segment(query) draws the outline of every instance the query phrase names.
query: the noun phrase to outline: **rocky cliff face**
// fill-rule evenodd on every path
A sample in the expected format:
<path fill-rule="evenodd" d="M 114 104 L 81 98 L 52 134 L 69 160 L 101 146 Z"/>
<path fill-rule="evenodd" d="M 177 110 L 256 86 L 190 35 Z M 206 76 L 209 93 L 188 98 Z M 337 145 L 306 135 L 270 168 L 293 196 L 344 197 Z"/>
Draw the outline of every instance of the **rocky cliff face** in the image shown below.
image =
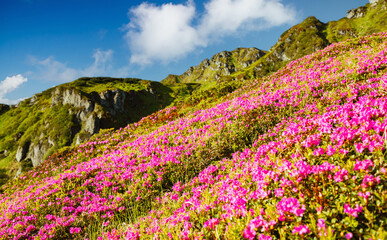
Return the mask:
<path fill-rule="evenodd" d="M 228 76 L 237 71 L 249 66 L 254 62 L 264 56 L 266 52 L 262 50 L 255 48 L 238 48 L 232 51 L 224 51 L 214 55 L 211 59 L 206 59 L 202 61 L 199 65 L 194 67 L 190 67 L 186 72 L 179 76 L 175 75 L 170 75 L 162 81 L 164 83 L 173 81 L 174 82 L 181 82 L 185 83 L 192 82 L 206 82 L 216 80 L 223 76 Z"/>
<path fill-rule="evenodd" d="M 366 7 L 360 7 L 358 8 L 349 10 L 346 15 L 346 18 L 351 19 L 355 18 L 359 18 L 365 16 L 367 9 Z M 375 2 L 374 4 L 376 4 Z"/>
<path fill-rule="evenodd" d="M 0 162 L 4 159 L 14 159 L 20 167 L 17 174 L 41 164 L 46 158 L 57 150 L 64 146 L 79 144 L 87 140 L 102 129 L 123 127 L 130 123 L 137 121 L 167 105 L 172 101 L 169 95 L 170 89 L 157 82 L 135 79 L 91 78 L 83 78 L 70 83 L 61 85 L 27 99 L 12 107 L 1 104 L 0 109 L 0 154 Z"/>
<path fill-rule="evenodd" d="M 74 139 L 72 143 L 79 144 L 87 139 L 94 134 L 99 132 L 101 128 L 115 127 L 115 120 L 120 119 L 119 115 L 123 114 L 130 114 L 130 112 L 136 105 L 140 101 L 139 97 L 143 92 L 130 91 L 128 92 L 118 89 L 109 90 L 98 93 L 94 92 L 88 95 L 74 88 L 57 88 L 52 92 L 51 101 L 51 107 L 56 107 L 67 106 L 69 115 L 74 119 L 76 127 L 71 130 L 71 138 Z M 26 160 L 31 161 L 34 167 L 38 166 L 44 159 L 44 157 L 49 150 L 54 147 L 59 139 L 52 138 L 42 134 L 37 136 L 29 141 L 18 147 L 16 154 L 16 160 L 20 162 Z M 130 122 L 130 117 L 128 116 L 127 121 L 123 123 L 122 127 Z M 146 94 L 152 94 L 153 90 L 149 90 Z M 47 122 L 47 128 L 52 127 Z"/>

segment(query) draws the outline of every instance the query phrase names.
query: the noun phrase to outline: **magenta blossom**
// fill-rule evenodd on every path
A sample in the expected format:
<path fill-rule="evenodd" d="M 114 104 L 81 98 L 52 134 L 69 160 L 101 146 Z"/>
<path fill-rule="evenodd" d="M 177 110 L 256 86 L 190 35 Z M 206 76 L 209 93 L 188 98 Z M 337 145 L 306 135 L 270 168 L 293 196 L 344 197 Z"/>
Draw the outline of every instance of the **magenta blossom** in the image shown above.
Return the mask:
<path fill-rule="evenodd" d="M 306 225 L 298 225 L 300 226 L 295 226 L 293 232 L 293 234 L 299 233 L 297 234 L 301 235 L 306 234 L 310 232 L 309 227 Z"/>

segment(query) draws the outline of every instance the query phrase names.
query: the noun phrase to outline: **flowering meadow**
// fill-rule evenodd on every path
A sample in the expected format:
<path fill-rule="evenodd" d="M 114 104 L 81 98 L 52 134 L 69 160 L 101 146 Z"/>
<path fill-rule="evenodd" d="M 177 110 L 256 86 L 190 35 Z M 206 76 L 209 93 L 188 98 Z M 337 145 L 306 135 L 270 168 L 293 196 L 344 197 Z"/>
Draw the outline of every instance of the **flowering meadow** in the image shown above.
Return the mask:
<path fill-rule="evenodd" d="M 180 114 L 177 107 L 168 108 L 121 129 L 102 133 L 83 145 L 53 155 L 43 164 L 3 187 L 0 196 L 0 239 L 387 239 L 387 233 L 387 32 L 334 44 L 321 51 L 292 62 L 267 78 L 251 81 L 210 107 Z"/>

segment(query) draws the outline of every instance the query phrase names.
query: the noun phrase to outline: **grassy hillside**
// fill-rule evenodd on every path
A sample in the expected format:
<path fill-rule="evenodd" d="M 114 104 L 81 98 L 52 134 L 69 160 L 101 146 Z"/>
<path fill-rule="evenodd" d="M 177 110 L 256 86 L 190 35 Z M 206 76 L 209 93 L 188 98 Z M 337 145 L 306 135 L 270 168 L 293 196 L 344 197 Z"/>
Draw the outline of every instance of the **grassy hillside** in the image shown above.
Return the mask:
<path fill-rule="evenodd" d="M 241 67 L 241 64 L 234 64 L 239 61 L 233 61 L 230 66 L 238 65 L 240 67 L 231 72 L 223 72 L 213 67 L 203 68 L 204 61 L 196 67 L 192 67 L 185 73 L 179 76 L 173 75 L 168 76 L 163 82 L 175 82 L 183 79 L 187 82 L 201 83 L 200 87 L 196 88 L 192 95 L 184 98 L 185 104 L 194 105 L 210 96 L 213 100 L 233 91 L 237 86 L 241 86 L 243 81 L 261 78 L 278 70 L 291 61 L 320 50 L 331 44 L 351 38 L 363 36 L 378 32 L 387 31 L 387 1 L 381 0 L 375 5 L 367 4 L 366 6 L 356 9 L 357 14 L 351 18 L 345 17 L 339 20 L 326 23 L 320 21 L 314 17 L 308 17 L 301 23 L 290 28 L 282 34 L 275 45 L 268 51 L 260 56 L 257 60 L 250 62 L 247 66 Z M 240 58 L 240 62 L 246 61 L 246 59 Z M 232 52 L 237 52 L 241 49 L 237 49 Z M 213 76 L 210 80 L 207 76 Z M 244 56 L 243 53 L 238 55 Z"/>
<path fill-rule="evenodd" d="M 15 160 L 18 149 L 30 146 L 38 146 L 36 149 L 47 148 L 42 160 L 64 146 L 74 145 L 77 138 L 82 135 L 81 139 L 88 139 L 91 134 L 83 131 L 85 123 L 76 117 L 85 111 L 82 107 L 69 104 L 53 104 L 53 96 L 58 92 L 62 92 L 69 89 L 77 93 L 85 103 L 95 103 L 94 114 L 99 115 L 101 120 L 99 124 L 101 128 L 117 128 L 126 126 L 128 123 L 138 121 L 143 117 L 157 111 L 171 103 L 173 99 L 171 96 L 172 90 L 158 82 L 136 79 L 100 78 L 81 78 L 81 79 L 52 88 L 23 101 L 17 106 L 12 106 L 9 110 L 9 106 L 0 106 L 0 169 L 3 173 L 0 177 L 0 183 L 4 183 L 15 175 L 17 170 L 28 171 L 32 166 L 32 162 L 27 158 L 19 163 Z M 119 89 L 131 94 L 130 104 L 126 105 L 124 113 L 115 116 L 109 113 L 110 109 L 101 103 L 99 94 L 104 93 L 109 90 L 115 90 Z"/>
<path fill-rule="evenodd" d="M 0 207 L 4 214 L 0 216 L 0 239 L 98 239 L 214 239 L 341 239 L 345 238 L 382 239 L 387 238 L 387 181 L 386 133 L 387 125 L 387 33 L 382 33 L 335 44 L 294 62 L 268 77 L 246 83 L 214 105 L 209 102 L 207 108 L 186 110 L 184 115 L 177 107 L 166 108 L 122 129 L 102 132 L 83 145 L 63 150 L 38 167 L 2 188 Z"/>
<path fill-rule="evenodd" d="M 278 70 L 289 62 L 322 49 L 331 44 L 355 37 L 359 37 L 378 32 L 387 31 L 387 26 L 386 22 L 387 16 L 387 1 L 381 0 L 375 5 L 367 4 L 363 7 L 359 7 L 357 11 L 363 14 L 350 18 L 344 17 L 340 20 L 324 23 L 313 17 L 309 17 L 299 24 L 292 27 L 283 33 L 276 44 L 271 48 L 265 56 L 241 71 L 232 74 L 231 78 L 241 79 L 261 77 Z"/>

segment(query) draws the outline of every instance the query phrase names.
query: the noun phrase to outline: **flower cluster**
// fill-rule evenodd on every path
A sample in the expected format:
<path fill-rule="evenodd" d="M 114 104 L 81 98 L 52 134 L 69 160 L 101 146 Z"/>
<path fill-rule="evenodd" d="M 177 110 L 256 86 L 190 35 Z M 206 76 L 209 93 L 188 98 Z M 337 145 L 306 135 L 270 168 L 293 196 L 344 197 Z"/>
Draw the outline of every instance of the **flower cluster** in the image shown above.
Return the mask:
<path fill-rule="evenodd" d="M 249 83 L 228 96 L 224 101 L 212 107 L 180 115 L 176 108 L 169 108 L 143 119 L 137 123 L 113 132 L 102 133 L 87 143 L 56 156 L 4 188 L 0 198 L 0 239 L 94 238 L 107 239 L 242 239 L 268 239 L 310 237 L 347 237 L 376 238 L 383 235 L 387 212 L 386 195 L 386 163 L 387 96 L 386 89 L 387 33 L 382 33 L 332 45 L 325 49 L 291 63 L 268 78 Z"/>

